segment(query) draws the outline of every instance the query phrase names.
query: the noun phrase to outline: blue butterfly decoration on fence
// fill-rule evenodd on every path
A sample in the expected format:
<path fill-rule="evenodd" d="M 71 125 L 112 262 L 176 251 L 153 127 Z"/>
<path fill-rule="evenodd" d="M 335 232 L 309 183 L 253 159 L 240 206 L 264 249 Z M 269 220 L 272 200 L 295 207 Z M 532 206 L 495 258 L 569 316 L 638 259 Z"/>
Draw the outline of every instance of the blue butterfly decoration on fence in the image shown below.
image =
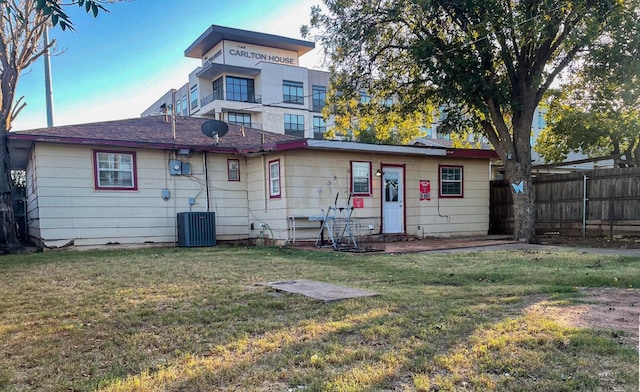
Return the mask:
<path fill-rule="evenodd" d="M 518 183 L 513 183 L 511 184 L 516 194 L 524 193 L 524 183 L 525 182 L 521 181 Z"/>

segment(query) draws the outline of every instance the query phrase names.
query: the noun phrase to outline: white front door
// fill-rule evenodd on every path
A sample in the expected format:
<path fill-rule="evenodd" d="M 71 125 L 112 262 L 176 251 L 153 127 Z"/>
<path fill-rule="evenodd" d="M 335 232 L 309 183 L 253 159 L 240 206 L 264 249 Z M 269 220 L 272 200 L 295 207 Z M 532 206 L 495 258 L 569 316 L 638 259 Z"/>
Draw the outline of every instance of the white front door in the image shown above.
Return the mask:
<path fill-rule="evenodd" d="M 383 222 L 383 233 L 404 233 L 404 187 L 403 183 L 404 171 L 403 167 L 387 167 L 383 168 L 382 185 L 382 189 L 383 193 L 382 198 L 383 201 L 382 206 L 383 214 L 382 218 Z"/>

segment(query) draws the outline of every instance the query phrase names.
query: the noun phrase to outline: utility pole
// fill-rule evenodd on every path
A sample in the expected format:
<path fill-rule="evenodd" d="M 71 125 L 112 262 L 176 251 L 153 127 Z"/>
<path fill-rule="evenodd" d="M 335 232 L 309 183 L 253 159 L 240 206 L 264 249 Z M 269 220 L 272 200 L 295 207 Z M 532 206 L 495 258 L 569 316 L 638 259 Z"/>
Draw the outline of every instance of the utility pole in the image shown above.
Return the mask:
<path fill-rule="evenodd" d="M 48 27 L 45 26 L 44 31 L 44 44 L 46 48 L 44 56 L 45 85 L 46 102 L 47 118 L 47 127 L 53 127 L 53 98 L 52 85 L 51 74 L 49 42 L 48 31 Z"/>

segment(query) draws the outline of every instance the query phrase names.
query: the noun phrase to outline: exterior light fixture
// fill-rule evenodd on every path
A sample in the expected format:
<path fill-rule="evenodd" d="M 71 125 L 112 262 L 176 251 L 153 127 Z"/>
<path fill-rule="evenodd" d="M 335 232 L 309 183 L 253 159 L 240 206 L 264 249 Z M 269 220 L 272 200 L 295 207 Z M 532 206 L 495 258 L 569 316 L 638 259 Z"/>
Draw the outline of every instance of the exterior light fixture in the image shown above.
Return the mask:
<path fill-rule="evenodd" d="M 378 177 L 382 176 L 384 173 L 379 169 L 378 169 L 375 174 Z"/>

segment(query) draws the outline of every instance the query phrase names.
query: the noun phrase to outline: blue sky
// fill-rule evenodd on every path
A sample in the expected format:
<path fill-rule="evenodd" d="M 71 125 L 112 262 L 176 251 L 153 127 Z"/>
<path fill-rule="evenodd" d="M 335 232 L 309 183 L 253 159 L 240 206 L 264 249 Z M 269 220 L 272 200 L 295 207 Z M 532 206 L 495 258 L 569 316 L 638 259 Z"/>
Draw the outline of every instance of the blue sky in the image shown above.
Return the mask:
<path fill-rule="evenodd" d="M 77 7 L 67 8 L 77 31 L 73 32 L 53 28 L 49 37 L 57 39 L 57 48 L 51 59 L 54 105 L 54 126 L 138 117 L 147 108 L 171 88 L 179 88 L 188 81 L 188 74 L 200 64 L 200 60 L 184 57 L 184 50 L 212 24 L 299 38 L 300 26 L 308 23 L 311 7 L 320 0 L 240 0 L 232 1 L 210 0 L 130 0 L 106 6 L 110 12 L 101 14 L 96 18 L 82 12 Z M 14 121 L 12 131 L 46 127 L 46 119 L 43 59 L 40 59 L 20 75 L 16 97 L 25 96 L 27 105 Z M 301 57 L 301 66 L 320 69 L 320 50 Z"/>

